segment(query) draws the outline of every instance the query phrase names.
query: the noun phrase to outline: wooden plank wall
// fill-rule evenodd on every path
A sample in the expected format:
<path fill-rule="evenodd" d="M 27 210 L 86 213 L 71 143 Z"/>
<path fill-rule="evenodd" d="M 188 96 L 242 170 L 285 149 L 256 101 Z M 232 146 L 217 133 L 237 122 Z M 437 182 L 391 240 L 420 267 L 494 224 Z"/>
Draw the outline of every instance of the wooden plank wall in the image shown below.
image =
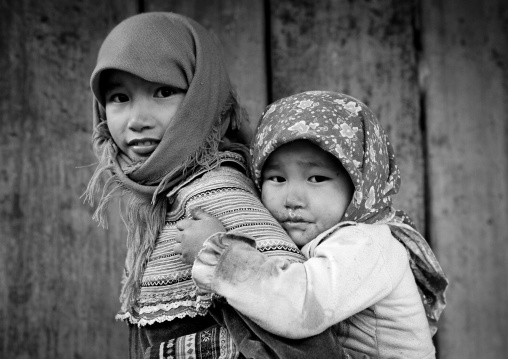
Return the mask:
<path fill-rule="evenodd" d="M 252 128 L 267 102 L 295 92 L 313 89 L 328 89 L 352 94 L 372 107 L 391 136 L 403 174 L 403 186 L 395 205 L 407 210 L 430 241 L 450 278 L 449 302 L 437 338 L 439 358 L 501 358 L 508 352 L 508 192 L 508 6 L 504 0 L 450 0 L 434 1 L 412 0 L 257 0 L 89 0 L 85 2 L 77 0 L 0 0 L 0 123 L 2 168 L 0 172 L 0 358 L 126 358 L 127 328 L 112 319 L 118 306 L 119 281 L 123 264 L 125 231 L 118 216 L 112 214 L 107 232 L 91 221 L 92 209 L 80 201 L 95 160 L 90 147 L 91 122 L 88 80 L 102 39 L 114 25 L 127 16 L 144 11 L 176 11 L 194 18 L 215 33 L 222 43 L 231 78 L 249 112 Z"/>
<path fill-rule="evenodd" d="M 25 0 L 3 2 L 0 10 L 1 42 L 1 135 L 2 172 L 0 183 L 0 234 L 1 238 L 0 281 L 0 357 L 8 359 L 24 358 L 113 357 L 124 357 L 126 328 L 116 324 L 112 316 L 118 306 L 119 281 L 124 254 L 125 233 L 117 218 L 112 218 L 112 231 L 104 231 L 90 220 L 92 209 L 80 200 L 91 172 L 91 167 L 80 168 L 96 161 L 90 150 L 90 119 L 91 99 L 87 80 L 94 64 L 101 38 L 111 26 L 124 17 L 137 11 L 136 3 L 123 1 L 95 2 L 66 1 L 46 2 Z M 105 352 L 110 345 L 116 349 Z"/>
<path fill-rule="evenodd" d="M 508 350 L 508 206 L 508 3 L 503 0 L 485 1 L 438 1 L 422 2 L 423 55 L 422 62 L 422 86 L 425 96 L 429 180 L 428 207 L 431 236 L 436 250 L 450 278 L 449 307 L 443 318 L 439 340 L 439 347 L 443 358 L 506 358 Z"/>
<path fill-rule="evenodd" d="M 416 1 L 342 1 L 328 0 L 310 1 L 272 1 L 270 10 L 271 18 L 271 62 L 273 97 L 278 98 L 294 93 L 312 89 L 324 89 L 347 93 L 363 101 L 374 110 L 387 130 L 396 150 L 404 180 L 404 186 L 396 203 L 403 205 L 414 218 L 421 229 L 424 224 L 424 210 L 422 136 L 419 126 L 419 92 L 417 78 L 417 49 L 414 45 L 415 31 Z"/>
<path fill-rule="evenodd" d="M 250 128 L 254 131 L 257 119 L 268 102 L 267 68 L 265 47 L 265 18 L 263 1 L 233 0 L 170 0 L 144 0 L 144 11 L 169 11 L 183 14 L 196 20 L 212 32 L 221 43 L 225 62 L 229 72 L 231 80 L 237 91 L 240 98 L 250 117 Z"/>

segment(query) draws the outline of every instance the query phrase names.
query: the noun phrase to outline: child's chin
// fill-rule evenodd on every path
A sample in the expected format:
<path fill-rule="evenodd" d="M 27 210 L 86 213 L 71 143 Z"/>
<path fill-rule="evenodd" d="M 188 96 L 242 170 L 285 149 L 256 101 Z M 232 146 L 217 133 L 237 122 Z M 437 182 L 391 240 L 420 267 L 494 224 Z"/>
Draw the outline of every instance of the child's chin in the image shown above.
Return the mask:
<path fill-rule="evenodd" d="M 294 229 L 292 230 L 287 230 L 288 234 L 294 243 L 300 248 L 302 247 L 311 241 L 315 236 L 308 232 L 303 230 L 298 230 Z"/>

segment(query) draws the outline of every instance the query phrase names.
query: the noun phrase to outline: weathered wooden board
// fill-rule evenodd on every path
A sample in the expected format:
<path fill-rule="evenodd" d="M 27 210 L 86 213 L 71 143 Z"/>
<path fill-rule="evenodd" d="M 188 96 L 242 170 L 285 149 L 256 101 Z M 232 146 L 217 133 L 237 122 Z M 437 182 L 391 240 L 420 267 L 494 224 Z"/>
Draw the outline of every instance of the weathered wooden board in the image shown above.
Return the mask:
<path fill-rule="evenodd" d="M 354 96 L 370 106 L 379 117 L 394 146 L 401 170 L 403 183 L 400 193 L 395 199 L 395 205 L 406 210 L 414 219 L 420 229 L 425 230 L 424 191 L 424 167 L 422 137 L 420 127 L 420 103 L 417 77 L 418 71 L 415 21 L 417 1 L 383 1 L 307 0 L 302 1 L 271 1 L 270 11 L 271 19 L 271 51 L 272 95 L 274 100 L 295 93 L 308 90 L 329 90 L 341 92 Z"/>
<path fill-rule="evenodd" d="M 91 220 L 92 209 L 83 205 L 80 198 L 94 167 L 77 168 L 96 162 L 91 150 L 91 98 L 88 87 L 88 81 L 101 42 L 112 27 L 126 17 L 141 11 L 172 10 L 191 16 L 216 33 L 224 46 L 226 62 L 241 98 L 254 120 L 258 118 L 267 101 L 264 43 L 263 2 L 216 1 L 212 3 L 199 1 L 174 2 L 174 7 L 168 10 L 169 3 L 126 1 L 103 2 L 55 1 L 44 4 L 26 0 L 15 2 L 2 2 L 0 52 L 9 56 L 1 56 L 2 83 L 0 87 L 1 131 L 4 138 L 0 145 L 4 163 L 0 178 L 1 229 L 0 294 L 0 357 L 13 358 L 37 357 L 42 358 L 76 357 L 89 358 L 124 358 L 126 354 L 127 335 L 125 326 L 114 322 L 113 317 L 118 307 L 119 284 L 125 251 L 125 231 L 117 215 L 111 217 L 108 232 L 98 228 Z"/>
<path fill-rule="evenodd" d="M 126 358 L 127 327 L 113 320 L 118 307 L 119 283 L 123 268 L 125 233 L 117 216 L 112 218 L 110 231 L 101 230 L 91 219 L 92 209 L 84 205 L 80 197 L 92 172 L 92 167 L 78 168 L 95 162 L 91 147 L 91 98 L 88 83 L 100 43 L 111 27 L 124 17 L 137 11 L 137 1 L 103 1 L 55 0 L 47 2 L 21 0 L 0 2 L 0 68 L 2 79 L 0 86 L 0 120 L 2 168 L 0 174 L 0 357 L 12 359 L 25 358 Z"/>
<path fill-rule="evenodd" d="M 254 129 L 261 114 L 267 103 L 267 70 L 265 46 L 265 28 L 264 1 L 238 0 L 210 0 L 206 1 L 198 0 L 145 0 L 145 11 L 170 11 L 185 15 L 197 21 L 209 30 L 219 39 L 231 80 L 236 89 L 242 104 L 246 109 L 250 118 L 250 128 Z"/>
<path fill-rule="evenodd" d="M 255 124 L 267 101 L 308 89 L 326 89 L 348 93 L 366 102 L 379 116 L 394 145 L 403 175 L 401 194 L 395 203 L 413 215 L 420 229 L 430 228 L 428 235 L 451 282 L 447 305 L 438 334 L 439 358 L 501 358 L 508 352 L 508 225 L 508 7 L 504 0 L 473 1 L 305 0 L 298 1 L 198 0 L 99 1 L 55 0 L 46 2 L 1 0 L 0 5 L 0 123 L 2 168 L 0 172 L 0 358 L 126 358 L 127 328 L 112 319 L 118 307 L 119 284 L 125 251 L 125 231 L 119 217 L 112 215 L 108 232 L 99 228 L 91 220 L 92 209 L 82 204 L 80 197 L 94 168 L 85 166 L 95 161 L 90 145 L 91 132 L 89 78 L 99 46 L 109 30 L 123 18 L 141 11 L 176 11 L 192 17 L 214 32 L 222 43 L 230 75 Z"/>
<path fill-rule="evenodd" d="M 422 20 L 426 101 L 425 110 L 429 159 L 430 225 L 434 247 L 451 283 L 448 295 L 448 307 L 444 313 L 439 334 L 440 358 L 505 358 L 508 351 L 508 111 L 508 3 L 503 0 L 477 1 L 422 1 Z"/>

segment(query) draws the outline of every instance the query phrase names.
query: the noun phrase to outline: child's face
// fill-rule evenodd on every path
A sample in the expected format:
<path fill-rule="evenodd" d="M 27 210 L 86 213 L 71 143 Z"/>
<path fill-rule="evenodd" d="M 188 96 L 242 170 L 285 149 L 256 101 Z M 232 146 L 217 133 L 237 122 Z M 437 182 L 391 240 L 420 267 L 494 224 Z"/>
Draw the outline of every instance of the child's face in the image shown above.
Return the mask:
<path fill-rule="evenodd" d="M 281 146 L 271 153 L 263 167 L 262 180 L 262 202 L 275 218 L 283 227 L 298 247 L 302 247 L 324 231 L 339 223 L 347 208 L 352 198 L 354 187 L 349 175 L 338 159 L 306 140 L 299 140 Z"/>
<path fill-rule="evenodd" d="M 167 85 L 150 82 L 132 74 L 117 70 L 112 70 L 103 74 L 107 124 L 113 139 L 123 153 L 127 155 L 133 161 L 145 160 L 153 153 L 163 136 L 185 95 L 184 91 Z"/>

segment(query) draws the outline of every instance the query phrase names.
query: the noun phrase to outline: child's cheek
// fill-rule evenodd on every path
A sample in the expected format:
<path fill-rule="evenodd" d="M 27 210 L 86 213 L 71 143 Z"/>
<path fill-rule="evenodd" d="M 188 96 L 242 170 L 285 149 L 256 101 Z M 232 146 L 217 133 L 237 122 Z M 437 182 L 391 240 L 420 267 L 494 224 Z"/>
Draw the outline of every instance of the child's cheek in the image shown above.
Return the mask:
<path fill-rule="evenodd" d="M 273 192 L 270 190 L 265 190 L 262 192 L 261 199 L 263 204 L 274 217 L 278 220 L 282 217 L 282 209 L 278 204 L 278 200 L 277 196 L 270 194 Z"/>

